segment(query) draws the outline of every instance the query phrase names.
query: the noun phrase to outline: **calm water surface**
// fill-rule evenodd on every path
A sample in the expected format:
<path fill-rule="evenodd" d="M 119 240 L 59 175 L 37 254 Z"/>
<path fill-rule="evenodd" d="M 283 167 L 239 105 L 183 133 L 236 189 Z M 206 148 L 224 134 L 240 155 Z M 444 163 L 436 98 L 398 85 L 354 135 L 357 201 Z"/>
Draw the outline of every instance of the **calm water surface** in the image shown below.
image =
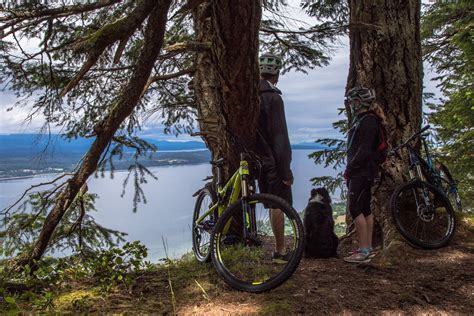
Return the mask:
<path fill-rule="evenodd" d="M 140 204 L 137 212 L 133 214 L 133 185 L 128 185 L 124 198 L 120 197 L 122 190 L 122 184 L 127 172 L 114 172 L 114 179 L 106 178 L 91 178 L 88 183 L 90 193 L 97 193 L 99 197 L 96 202 L 97 213 L 92 214 L 97 222 L 103 226 L 128 233 L 127 241 L 139 240 L 149 248 L 149 260 L 156 261 L 166 256 L 163 244 L 163 238 L 167 245 L 168 257 L 178 257 L 191 250 L 192 245 L 190 228 L 194 204 L 192 194 L 204 184 L 201 180 L 212 172 L 209 164 L 196 165 L 150 168 L 159 180 L 150 179 L 143 187 L 147 200 L 147 204 Z M 294 208 L 301 211 L 306 205 L 312 185 L 310 179 L 315 176 L 336 174 L 334 170 L 315 165 L 307 156 L 312 151 L 304 150 L 294 150 L 292 168 L 295 179 L 293 190 Z M 34 184 L 54 179 L 55 175 L 42 175 L 37 177 L 18 179 L 4 180 L 0 181 L 0 209 L 4 208 L 21 195 L 24 190 Z"/>

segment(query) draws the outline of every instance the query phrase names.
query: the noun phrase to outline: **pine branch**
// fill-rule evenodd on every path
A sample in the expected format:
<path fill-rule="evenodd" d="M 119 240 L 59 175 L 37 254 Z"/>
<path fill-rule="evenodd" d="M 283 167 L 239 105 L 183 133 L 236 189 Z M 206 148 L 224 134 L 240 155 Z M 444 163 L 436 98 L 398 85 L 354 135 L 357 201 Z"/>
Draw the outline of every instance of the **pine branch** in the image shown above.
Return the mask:
<path fill-rule="evenodd" d="M 186 75 L 190 75 L 194 73 L 196 69 L 195 70 L 195 66 L 190 68 L 186 69 L 173 73 L 162 75 L 153 76 L 149 78 L 143 90 L 142 95 L 143 96 L 152 84 L 156 82 L 161 81 L 177 78 Z"/>
<path fill-rule="evenodd" d="M 176 13 L 173 17 L 179 14 L 187 13 L 193 10 L 206 1 L 204 0 L 188 0 L 185 5 L 182 6 Z"/>
<path fill-rule="evenodd" d="M 167 80 L 179 77 L 185 75 L 189 75 L 194 73 L 196 69 L 195 67 L 190 67 L 192 68 L 185 69 L 174 73 L 162 75 L 154 76 L 150 77 L 151 82 L 155 82 L 165 80 Z"/>
<path fill-rule="evenodd" d="M 23 192 L 23 193 L 20 198 L 16 200 L 13 204 L 6 208 L 1 212 L 0 211 L 0 215 L 5 215 L 9 213 L 13 207 L 14 207 L 32 190 L 39 187 L 53 184 L 66 176 L 70 176 L 74 175 L 71 173 L 65 173 L 50 181 L 41 183 L 29 186 L 31 187 L 27 189 Z"/>
<path fill-rule="evenodd" d="M 3 22 L 16 19 L 18 22 L 22 20 L 30 19 L 47 16 L 48 17 L 62 17 L 77 14 L 84 13 L 102 8 L 108 6 L 115 4 L 122 0 L 100 0 L 93 3 L 80 4 L 68 6 L 64 6 L 56 8 L 38 9 L 36 8 L 30 11 L 20 12 L 22 11 L 10 11 L 10 15 L 4 17 L 0 17 L 0 22 Z"/>
<path fill-rule="evenodd" d="M 175 54 L 181 52 L 193 51 L 194 52 L 202 52 L 209 51 L 211 47 L 211 43 L 209 42 L 203 42 L 189 41 L 187 42 L 183 42 L 174 44 L 164 48 L 164 50 L 168 52 L 169 53 Z M 160 56 L 160 59 L 164 57 Z"/>
<path fill-rule="evenodd" d="M 102 154 L 110 142 L 115 133 L 135 108 L 147 79 L 150 75 L 163 43 L 166 22 L 166 18 L 171 0 L 163 0 L 161 1 L 152 1 L 140 2 L 139 6 L 148 5 L 152 7 L 147 9 L 146 16 L 150 14 L 144 34 L 144 43 L 140 53 L 137 65 L 127 84 L 122 90 L 120 97 L 113 106 L 108 114 L 102 121 L 102 128 L 87 153 L 82 164 L 68 182 L 67 186 L 56 200 L 54 205 L 47 216 L 39 236 L 30 252 L 16 259 L 16 266 L 22 266 L 39 259 L 43 254 L 57 226 L 70 206 L 73 202 L 81 187 L 95 170 Z"/>
<path fill-rule="evenodd" d="M 144 0 L 139 2 L 136 8 L 128 15 L 126 17 L 105 25 L 92 34 L 81 40 L 76 45 L 75 51 L 87 53 L 88 58 L 78 73 L 66 86 L 58 96 L 62 97 L 74 88 L 87 73 L 92 66 L 96 63 L 106 48 L 108 47 L 117 41 L 126 41 L 136 30 L 148 16 L 155 5 L 155 1 L 146 1 Z"/>

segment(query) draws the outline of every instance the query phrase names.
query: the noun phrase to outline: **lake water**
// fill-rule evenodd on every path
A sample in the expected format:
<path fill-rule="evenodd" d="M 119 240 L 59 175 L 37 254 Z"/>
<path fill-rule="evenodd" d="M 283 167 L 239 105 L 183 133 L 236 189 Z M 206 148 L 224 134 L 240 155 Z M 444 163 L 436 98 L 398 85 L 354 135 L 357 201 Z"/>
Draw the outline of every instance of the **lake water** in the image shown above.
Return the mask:
<path fill-rule="evenodd" d="M 130 241 L 139 240 L 149 248 L 149 260 L 155 262 L 166 255 L 163 243 L 163 237 L 167 243 L 168 257 L 178 257 L 191 250 L 192 245 L 190 228 L 195 200 L 191 195 L 204 184 L 201 180 L 211 173 L 211 168 L 209 164 L 150 168 L 159 180 L 150 179 L 143 187 L 147 200 L 147 204 L 140 204 L 137 212 L 133 214 L 133 186 L 128 186 L 125 196 L 121 198 L 123 180 L 126 176 L 126 172 L 114 172 L 114 179 L 106 178 L 91 178 L 88 183 L 89 192 L 99 194 L 96 204 L 97 212 L 92 214 L 98 223 L 106 227 L 128 233 L 126 239 Z M 294 208 L 301 211 L 306 205 L 312 185 L 310 181 L 312 177 L 324 175 L 335 175 L 335 171 L 315 164 L 307 157 L 311 150 L 293 150 L 292 168 L 295 179 L 293 190 Z M 34 184 L 53 179 L 56 175 L 42 175 L 37 177 L 5 180 L 0 181 L 0 209 L 3 209 L 17 199 L 25 189 Z"/>

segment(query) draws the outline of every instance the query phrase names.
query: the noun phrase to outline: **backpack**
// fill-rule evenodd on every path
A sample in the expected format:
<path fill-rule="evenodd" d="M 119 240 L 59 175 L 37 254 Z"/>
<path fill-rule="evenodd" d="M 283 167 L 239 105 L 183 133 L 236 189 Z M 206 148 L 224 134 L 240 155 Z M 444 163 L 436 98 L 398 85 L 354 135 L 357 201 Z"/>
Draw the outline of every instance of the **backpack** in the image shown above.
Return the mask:
<path fill-rule="evenodd" d="M 379 165 L 383 164 L 387 159 L 389 151 L 389 146 L 387 142 L 387 138 L 386 136 L 387 134 L 384 126 L 379 122 L 379 143 L 376 150 L 377 156 L 375 160 L 375 162 Z M 374 114 L 369 114 L 372 115 Z"/>
<path fill-rule="evenodd" d="M 384 127 L 380 122 L 380 120 L 378 116 L 373 113 L 370 112 L 366 115 L 358 122 L 353 135 L 355 135 L 355 134 L 361 123 L 364 119 L 366 117 L 371 116 L 376 118 L 379 126 L 379 141 L 377 145 L 374 158 L 374 162 L 378 165 L 382 164 L 386 161 L 388 156 L 389 148 L 387 141 L 387 136 L 386 138 L 387 133 Z"/>

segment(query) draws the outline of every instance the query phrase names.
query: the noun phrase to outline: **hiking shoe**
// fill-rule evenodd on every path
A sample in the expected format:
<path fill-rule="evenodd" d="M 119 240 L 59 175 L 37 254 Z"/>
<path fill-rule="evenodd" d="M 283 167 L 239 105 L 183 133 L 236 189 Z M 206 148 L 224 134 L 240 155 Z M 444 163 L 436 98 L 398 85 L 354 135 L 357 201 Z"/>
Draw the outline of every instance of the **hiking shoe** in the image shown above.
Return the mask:
<path fill-rule="evenodd" d="M 364 252 L 359 250 L 360 251 L 355 252 L 352 254 L 348 256 L 343 258 L 344 261 L 352 263 L 365 263 L 370 262 L 369 253 Z"/>
<path fill-rule="evenodd" d="M 292 251 L 287 251 L 286 254 L 281 254 L 278 252 L 273 252 L 272 255 L 272 262 L 275 263 L 282 264 L 286 264 L 290 259 L 293 253 Z"/>
<path fill-rule="evenodd" d="M 376 256 L 376 250 L 375 252 L 374 248 L 370 247 L 369 250 L 368 258 L 372 259 L 373 258 Z M 360 248 L 356 248 L 358 249 L 354 249 L 350 251 L 347 255 L 348 256 L 350 256 L 356 253 L 360 252 Z"/>
<path fill-rule="evenodd" d="M 377 253 L 376 252 L 374 248 L 370 247 L 369 249 L 369 253 L 368 258 L 372 259 L 373 258 L 375 257 Z"/>

